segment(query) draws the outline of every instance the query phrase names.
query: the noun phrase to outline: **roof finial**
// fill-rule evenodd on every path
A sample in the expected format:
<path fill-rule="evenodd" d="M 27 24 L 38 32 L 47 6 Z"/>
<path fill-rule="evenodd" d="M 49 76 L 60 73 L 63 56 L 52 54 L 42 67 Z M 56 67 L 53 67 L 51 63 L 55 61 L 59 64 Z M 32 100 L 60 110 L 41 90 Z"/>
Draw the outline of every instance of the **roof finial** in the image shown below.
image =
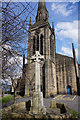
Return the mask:
<path fill-rule="evenodd" d="M 31 18 L 30 16 L 29 27 L 31 26 Z"/>
<path fill-rule="evenodd" d="M 55 32 L 54 26 L 54 22 L 52 22 L 52 30 L 54 35 L 55 35 L 54 31 Z"/>
<path fill-rule="evenodd" d="M 75 47 L 74 49 L 74 44 L 72 43 L 73 55 L 74 58 L 76 58 Z"/>
<path fill-rule="evenodd" d="M 54 22 L 52 22 L 52 28 L 54 31 Z"/>

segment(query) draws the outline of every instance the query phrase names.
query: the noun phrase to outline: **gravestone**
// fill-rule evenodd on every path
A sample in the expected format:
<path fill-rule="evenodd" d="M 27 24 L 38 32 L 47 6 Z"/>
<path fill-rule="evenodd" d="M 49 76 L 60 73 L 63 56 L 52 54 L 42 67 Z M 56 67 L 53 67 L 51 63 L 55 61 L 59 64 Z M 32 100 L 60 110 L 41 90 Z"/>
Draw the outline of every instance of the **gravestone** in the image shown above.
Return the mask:
<path fill-rule="evenodd" d="M 33 55 L 31 59 L 35 61 L 35 92 L 33 93 L 32 100 L 32 105 L 30 109 L 30 113 L 33 114 L 46 114 L 46 110 L 44 105 L 43 104 L 43 93 L 41 92 L 40 85 L 40 59 L 44 59 L 44 56 L 41 56 L 39 52 L 40 51 L 36 51 L 36 54 L 34 56 Z"/>

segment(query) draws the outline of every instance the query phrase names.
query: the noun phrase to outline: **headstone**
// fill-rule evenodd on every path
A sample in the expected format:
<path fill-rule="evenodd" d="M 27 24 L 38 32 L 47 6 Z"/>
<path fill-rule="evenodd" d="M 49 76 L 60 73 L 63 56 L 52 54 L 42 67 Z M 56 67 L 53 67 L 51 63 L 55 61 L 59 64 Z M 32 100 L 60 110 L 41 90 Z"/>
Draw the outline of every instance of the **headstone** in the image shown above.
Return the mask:
<path fill-rule="evenodd" d="M 32 105 L 30 111 L 31 114 L 46 114 L 46 110 L 43 104 L 43 93 L 41 92 L 40 85 L 40 59 L 45 59 L 43 58 L 45 57 L 40 55 L 39 51 L 36 51 L 36 54 L 33 56 L 32 56 L 31 60 L 32 58 L 35 62 L 35 92 L 33 93 L 32 100 Z"/>
<path fill-rule="evenodd" d="M 56 101 L 55 100 L 51 100 L 51 104 L 50 107 L 52 108 L 56 108 Z"/>
<path fill-rule="evenodd" d="M 25 82 L 25 94 L 28 98 L 29 96 L 29 84 L 26 84 Z"/>
<path fill-rule="evenodd" d="M 32 106 L 32 101 L 30 100 L 26 102 L 26 107 L 27 111 L 30 111 L 30 107 Z"/>

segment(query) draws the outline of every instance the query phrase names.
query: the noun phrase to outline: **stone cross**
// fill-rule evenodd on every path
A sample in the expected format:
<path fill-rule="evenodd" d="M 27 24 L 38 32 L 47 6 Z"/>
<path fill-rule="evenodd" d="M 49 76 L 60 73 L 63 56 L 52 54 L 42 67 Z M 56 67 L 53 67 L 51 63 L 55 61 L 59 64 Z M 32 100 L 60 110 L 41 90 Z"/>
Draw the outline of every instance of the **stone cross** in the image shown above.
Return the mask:
<path fill-rule="evenodd" d="M 32 56 L 31 60 L 32 58 L 35 62 L 35 92 L 40 92 L 40 59 L 44 59 L 44 56 L 40 55 L 39 51 L 36 51 L 35 55 L 33 56 Z"/>

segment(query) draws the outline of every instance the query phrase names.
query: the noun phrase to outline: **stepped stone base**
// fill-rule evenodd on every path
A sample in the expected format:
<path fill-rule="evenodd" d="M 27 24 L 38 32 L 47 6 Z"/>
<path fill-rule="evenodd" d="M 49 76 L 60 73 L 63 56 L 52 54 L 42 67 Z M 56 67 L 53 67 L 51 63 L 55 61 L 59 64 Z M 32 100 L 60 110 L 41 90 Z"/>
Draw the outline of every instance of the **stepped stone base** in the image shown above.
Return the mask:
<path fill-rule="evenodd" d="M 26 102 L 21 102 L 14 104 L 1 110 L 0 108 L 0 113 L 2 113 L 2 119 L 0 120 L 26 120 L 24 119 L 29 120 L 77 120 L 77 118 L 78 117 L 74 118 L 69 108 L 65 105 L 60 103 L 56 103 L 56 108 L 46 108 L 46 114 L 45 115 L 43 114 L 29 114 L 29 113 L 26 108 L 25 103 Z M 33 112 L 35 112 L 34 110 Z"/>

